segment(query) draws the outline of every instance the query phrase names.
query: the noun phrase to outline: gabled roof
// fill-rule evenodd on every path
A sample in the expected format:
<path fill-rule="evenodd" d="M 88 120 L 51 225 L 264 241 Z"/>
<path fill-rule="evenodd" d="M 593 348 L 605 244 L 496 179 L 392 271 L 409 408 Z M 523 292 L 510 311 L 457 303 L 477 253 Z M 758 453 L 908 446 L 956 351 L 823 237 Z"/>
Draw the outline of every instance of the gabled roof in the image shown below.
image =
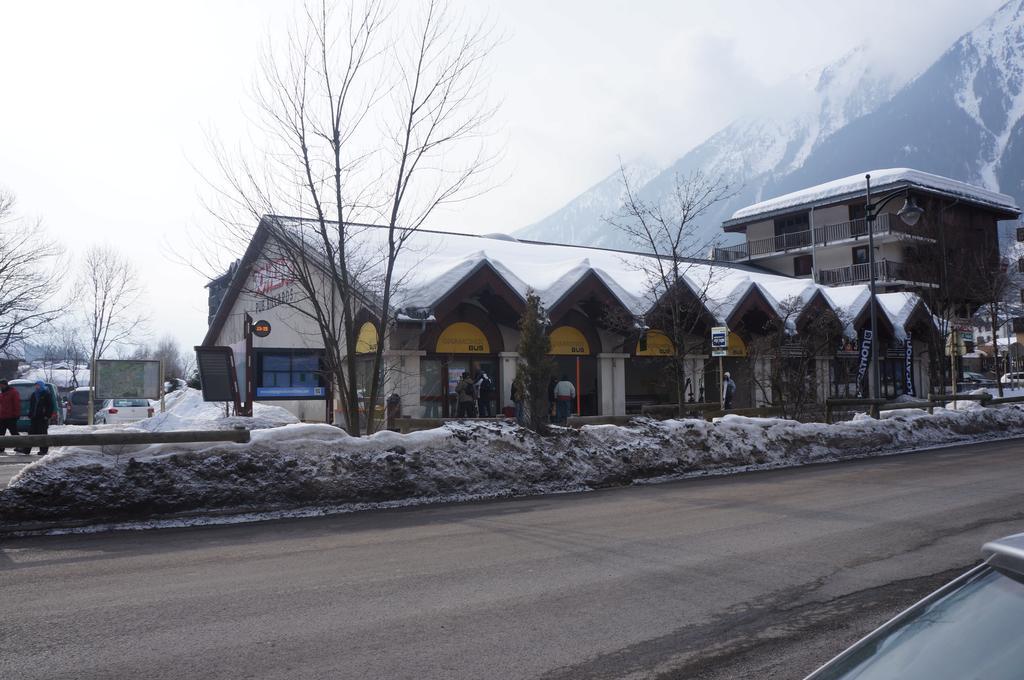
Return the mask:
<path fill-rule="evenodd" d="M 411 233 L 394 269 L 398 284 L 392 296 L 392 313 L 423 319 L 458 302 L 450 298 L 470 289 L 481 276 L 489 279 L 488 289 L 505 298 L 513 308 L 519 308 L 529 289 L 535 290 L 548 310 L 567 303 L 581 287 L 588 287 L 610 296 L 628 313 L 639 316 L 649 313 L 657 306 L 643 265 L 652 255 L 516 240 L 506 236 L 492 237 L 424 230 Z M 802 279 L 775 274 L 748 265 L 704 260 L 687 260 L 680 283 L 688 287 L 704 304 L 708 317 L 722 324 L 734 317 L 737 306 L 751 295 L 778 318 L 782 304 L 794 299 L 804 304 L 820 295 L 844 318 L 854 320 L 863 310 L 868 298 L 867 286 L 827 288 Z M 212 344 L 216 340 L 250 272 L 251 266 L 263 249 L 272 223 L 297 232 L 312 221 L 268 216 L 264 218 L 235 270 L 203 344 Z M 353 247 L 377 259 L 386 242 L 387 228 L 374 225 L 354 225 Z M 371 280 L 376 275 L 371 265 L 366 272 Z"/>
<path fill-rule="evenodd" d="M 988 209 L 998 214 L 1001 219 L 1015 219 L 1021 212 L 1014 199 L 1007 195 L 948 178 L 908 168 L 892 168 L 871 171 L 835 180 L 766 200 L 737 210 L 723 225 L 724 231 L 734 231 L 738 227 L 784 214 L 845 202 L 865 195 L 866 186 L 865 174 L 871 174 L 873 194 L 879 194 L 903 187 L 912 187 L 925 192 L 959 199 Z"/>

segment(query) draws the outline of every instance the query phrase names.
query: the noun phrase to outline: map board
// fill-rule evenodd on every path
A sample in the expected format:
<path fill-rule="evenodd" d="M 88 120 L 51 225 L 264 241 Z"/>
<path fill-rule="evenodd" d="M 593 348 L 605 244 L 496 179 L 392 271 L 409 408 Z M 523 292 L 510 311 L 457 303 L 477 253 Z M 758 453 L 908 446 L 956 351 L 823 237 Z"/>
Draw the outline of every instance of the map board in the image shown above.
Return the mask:
<path fill-rule="evenodd" d="M 161 363 L 157 360 L 96 360 L 94 373 L 92 377 L 96 400 L 134 398 L 155 400 L 160 398 L 162 387 Z"/>
<path fill-rule="evenodd" d="M 203 396 L 204 401 L 213 401 L 232 402 L 238 400 L 238 384 L 236 378 L 233 353 L 230 347 L 197 347 L 195 349 Z"/>

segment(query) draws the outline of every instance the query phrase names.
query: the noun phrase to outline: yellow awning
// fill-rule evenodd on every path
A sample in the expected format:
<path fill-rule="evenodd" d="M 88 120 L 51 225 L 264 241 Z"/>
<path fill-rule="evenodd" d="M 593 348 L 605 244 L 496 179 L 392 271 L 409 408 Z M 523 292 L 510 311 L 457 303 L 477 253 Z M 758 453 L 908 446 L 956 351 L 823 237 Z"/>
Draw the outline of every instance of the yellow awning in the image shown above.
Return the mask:
<path fill-rule="evenodd" d="M 452 354 L 490 354 L 491 350 L 487 338 L 479 328 L 472 324 L 465 322 L 457 322 L 448 326 L 439 336 L 436 347 L 437 353 Z"/>
<path fill-rule="evenodd" d="M 661 331 L 653 330 L 647 332 L 646 337 L 646 349 L 641 350 L 641 343 L 638 341 L 635 352 L 636 356 L 657 357 L 673 356 L 675 353 L 675 348 L 670 338 Z"/>
<path fill-rule="evenodd" d="M 376 352 L 379 339 L 375 325 L 370 322 L 366 322 L 361 325 L 357 338 L 356 349 L 356 354 L 366 354 Z"/>
<path fill-rule="evenodd" d="M 582 332 L 575 328 L 570 326 L 560 326 L 551 331 L 550 336 L 551 346 L 550 355 L 563 356 L 572 356 L 589 355 L 591 352 L 590 346 Z"/>

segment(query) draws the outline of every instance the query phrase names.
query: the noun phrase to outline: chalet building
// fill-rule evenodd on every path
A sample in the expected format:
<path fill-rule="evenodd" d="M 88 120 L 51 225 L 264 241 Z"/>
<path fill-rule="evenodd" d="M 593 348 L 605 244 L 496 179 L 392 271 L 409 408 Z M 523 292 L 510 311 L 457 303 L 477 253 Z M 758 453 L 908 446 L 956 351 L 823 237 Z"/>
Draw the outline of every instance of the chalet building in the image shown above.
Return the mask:
<path fill-rule="evenodd" d="M 636 413 L 643 404 L 676 402 L 676 386 L 666 362 L 678 353 L 685 357 L 687 402 L 716 402 L 720 396 L 719 359 L 711 355 L 710 330 L 717 325 L 729 327 L 729 346 L 723 365 L 737 383 L 736 408 L 772 403 L 771 370 L 781 362 L 792 361 L 824 312 L 833 311 L 841 327 L 837 336 L 815 349 L 800 383 L 819 402 L 831 395 L 853 396 L 859 389 L 860 340 L 869 324 L 869 293 L 866 285 L 823 286 L 810 279 L 775 272 L 745 261 L 687 260 L 679 285 L 693 302 L 687 326 L 693 331 L 678 348 L 666 330 L 663 302 L 652 290 L 644 271 L 653 256 L 585 247 L 519 241 L 506 235 L 481 236 L 420 230 L 410 236 L 395 266 L 397 285 L 384 323 L 374 317 L 371 286 L 367 285 L 365 298 L 352 301 L 358 311 L 359 386 L 367 387 L 369 354 L 383 341 L 384 394 L 398 393 L 404 415 L 434 417 L 455 416 L 454 390 L 462 373 L 486 371 L 498 386 L 491 406 L 496 414 L 510 404 L 511 385 L 518 367 L 518 325 L 528 291 L 536 291 L 548 312 L 552 354 L 559 375 L 566 375 L 577 387 L 576 412 L 585 415 Z M 211 321 L 204 345 L 232 347 L 238 367 L 246 365 L 245 320 L 248 314 L 265 332 L 251 338 L 256 400 L 282 405 L 304 420 L 343 420 L 332 404 L 333 387 L 323 368 L 324 344 L 283 253 L 306 241 L 301 235 L 315 224 L 303 219 L 265 216 L 238 265 L 211 288 Z M 888 397 L 928 391 L 930 378 L 929 341 L 937 330 L 925 304 L 913 292 L 895 291 L 880 295 L 877 345 L 883 355 L 881 389 Z M 366 224 L 352 238 L 353 252 L 368 253 L 361 280 L 375 279 L 373 258 L 386 238 L 386 229 Z M 781 329 L 779 346 L 763 342 L 768 328 Z M 289 241 L 289 249 L 274 246 L 281 239 Z"/>
<path fill-rule="evenodd" d="M 936 175 L 905 168 L 870 171 L 872 203 L 895 194 L 878 212 L 874 223 L 875 277 L 878 291 L 905 291 L 942 286 L 945 281 L 955 290 L 971 273 L 999 262 L 997 222 L 1017 219 L 1021 214 L 1012 197 Z M 722 225 L 725 233 L 745 235 L 743 244 L 714 249 L 713 260 L 750 264 L 783 275 L 809 279 L 828 287 L 865 283 L 871 278 L 868 248 L 868 224 L 865 218 L 866 182 L 863 173 L 770 199 L 738 210 Z M 901 218 L 900 212 L 907 200 L 924 210 L 917 220 Z"/>

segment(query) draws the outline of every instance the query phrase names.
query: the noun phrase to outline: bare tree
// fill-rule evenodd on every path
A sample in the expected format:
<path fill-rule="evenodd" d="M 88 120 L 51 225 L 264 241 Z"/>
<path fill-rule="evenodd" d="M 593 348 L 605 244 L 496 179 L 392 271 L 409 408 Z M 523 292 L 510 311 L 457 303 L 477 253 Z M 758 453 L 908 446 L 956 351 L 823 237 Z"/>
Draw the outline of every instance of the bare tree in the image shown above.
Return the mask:
<path fill-rule="evenodd" d="M 643 273 L 647 279 L 648 297 L 652 304 L 651 317 L 638 320 L 636 330 L 643 334 L 651 321 L 668 335 L 675 348 L 674 354 L 668 358 L 675 381 L 677 404 L 682 414 L 685 402 L 686 356 L 689 351 L 703 347 L 706 338 L 695 333 L 709 322 L 706 313 L 707 290 L 712 281 L 713 271 L 705 256 L 713 244 L 697 237 L 700 221 L 715 205 L 735 194 L 720 178 L 711 178 L 698 170 L 686 175 L 675 174 L 672 190 L 657 200 L 647 200 L 641 197 L 624 165 L 619 163 L 623 194 L 623 206 L 618 214 L 605 219 L 608 223 L 622 231 L 640 250 L 650 253 L 654 256 L 631 260 Z M 697 276 L 695 265 L 701 266 Z"/>
<path fill-rule="evenodd" d="M 114 348 L 138 343 L 140 333 L 144 332 L 146 319 L 138 309 L 143 290 L 142 284 L 134 267 L 128 259 L 109 246 L 94 246 L 87 251 L 82 262 L 77 287 L 82 299 L 81 306 L 88 343 L 90 374 L 90 385 L 95 385 L 95 362 Z M 94 391 L 89 391 L 88 423 L 92 425 L 94 410 Z"/>
<path fill-rule="evenodd" d="M 779 305 L 779 316 L 768 321 L 764 328 L 756 330 L 747 346 L 747 360 L 750 365 L 752 379 L 764 402 L 773 404 L 781 409 L 782 417 L 799 420 L 807 417 L 817 402 L 818 387 L 817 358 L 824 356 L 833 356 L 843 337 L 844 321 L 832 308 L 811 311 L 802 299 L 794 297 L 782 301 Z M 757 365 L 764 366 L 767 370 L 757 371 Z"/>
<path fill-rule="evenodd" d="M 146 317 L 138 310 L 144 290 L 136 269 L 128 259 L 109 246 L 95 246 L 86 251 L 82 262 L 77 286 L 82 298 L 82 306 L 91 365 L 114 347 L 124 344 L 130 345 L 137 343 L 139 334 L 145 327 Z"/>
<path fill-rule="evenodd" d="M 15 200 L 11 194 L 0 191 L 0 357 L 11 357 L 24 341 L 41 332 L 64 313 L 68 302 L 54 302 L 60 298 L 63 250 L 48 238 L 39 221 L 25 219 L 17 215 L 14 210 Z"/>
<path fill-rule="evenodd" d="M 67 371 L 66 387 L 73 388 L 79 387 L 79 379 L 83 368 L 88 360 L 88 352 L 83 341 L 83 330 L 75 325 L 65 323 L 52 329 L 47 337 L 44 349 L 43 360 L 48 382 L 56 382 L 54 378 L 57 370 Z"/>
<path fill-rule="evenodd" d="M 972 288 L 971 293 L 981 304 L 976 319 L 987 322 L 992 333 L 993 365 L 996 375 L 996 384 L 999 396 L 1003 397 L 1002 371 L 1003 367 L 1000 359 L 998 337 L 1000 328 L 1014 316 L 1020 316 L 1021 304 L 1020 292 L 1024 279 L 1024 254 L 1017 243 L 1013 242 L 1003 250 L 1001 256 L 993 257 L 991 247 L 976 248 L 969 250 L 972 275 L 969 279 Z M 992 234 L 989 238 L 998 238 Z"/>
<path fill-rule="evenodd" d="M 270 306 L 285 306 L 314 323 L 324 350 L 325 371 L 338 393 L 349 433 L 360 434 L 357 337 L 365 320 L 374 324 L 379 340 L 365 355 L 372 361 L 366 391 L 367 430 L 372 430 L 383 375 L 382 355 L 393 320 L 392 300 L 401 281 L 395 265 L 410 239 L 439 206 L 467 198 L 478 190 L 475 179 L 493 163 L 482 138 L 494 110 L 486 104 L 484 63 L 494 44 L 487 26 L 458 17 L 443 0 L 429 0 L 412 21 L 377 0 L 362 0 L 338 12 L 325 0 L 307 6 L 299 24 L 289 33 L 284 49 L 269 49 L 263 62 L 255 97 L 266 142 L 259 158 L 234 160 L 219 144 L 213 149 L 225 182 L 216 188 L 222 201 L 211 209 L 227 227 L 228 236 L 247 243 L 251 236 L 246 224 L 256 220 L 268 233 L 263 272 L 283 285 L 252 285 L 246 293 Z M 277 215 L 293 215 L 304 219 L 280 219 Z M 366 226 L 366 220 L 378 223 L 379 229 Z"/>

